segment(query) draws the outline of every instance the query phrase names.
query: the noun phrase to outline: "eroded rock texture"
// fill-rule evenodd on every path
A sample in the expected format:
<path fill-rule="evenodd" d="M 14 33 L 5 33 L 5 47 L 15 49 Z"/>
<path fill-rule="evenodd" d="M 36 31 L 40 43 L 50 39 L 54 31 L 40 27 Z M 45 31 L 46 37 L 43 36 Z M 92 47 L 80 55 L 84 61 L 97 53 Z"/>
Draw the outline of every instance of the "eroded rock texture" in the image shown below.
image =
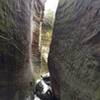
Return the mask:
<path fill-rule="evenodd" d="M 52 80 L 52 84 L 55 95 L 62 100 L 100 100 L 100 0 L 60 0 L 57 11 L 53 35 L 53 39 L 51 44 L 51 48 L 49 56 L 49 69 L 51 73 Z"/>
<path fill-rule="evenodd" d="M 31 24 L 32 0 L 0 0 L 0 100 L 26 100 L 26 96 L 28 96 L 27 90 L 29 89 L 30 84 L 32 80 L 32 76 L 31 59 Z"/>
<path fill-rule="evenodd" d="M 32 48 L 33 48 L 32 51 L 33 59 L 33 63 L 35 67 L 35 69 L 40 68 L 40 57 L 41 59 L 40 55 L 41 57 L 40 51 L 41 53 L 40 49 L 39 45 L 40 47 L 40 41 L 39 43 L 40 39 L 40 36 L 41 38 L 40 33 L 41 29 L 42 25 L 41 27 L 42 23 L 44 14 L 44 7 L 46 0 L 34 0 L 33 16 L 33 23 L 32 21 L 33 28 L 32 26 L 33 30 L 33 35 Z"/>

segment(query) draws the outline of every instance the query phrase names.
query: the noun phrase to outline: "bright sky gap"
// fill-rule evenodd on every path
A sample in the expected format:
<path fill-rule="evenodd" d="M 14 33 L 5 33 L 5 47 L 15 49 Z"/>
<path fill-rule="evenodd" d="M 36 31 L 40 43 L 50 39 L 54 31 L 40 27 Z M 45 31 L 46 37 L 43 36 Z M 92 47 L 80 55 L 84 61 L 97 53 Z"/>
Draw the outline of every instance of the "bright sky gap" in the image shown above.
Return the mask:
<path fill-rule="evenodd" d="M 55 13 L 57 8 L 58 2 L 58 0 L 47 0 L 45 6 L 45 13 L 50 9 L 51 10 Z"/>

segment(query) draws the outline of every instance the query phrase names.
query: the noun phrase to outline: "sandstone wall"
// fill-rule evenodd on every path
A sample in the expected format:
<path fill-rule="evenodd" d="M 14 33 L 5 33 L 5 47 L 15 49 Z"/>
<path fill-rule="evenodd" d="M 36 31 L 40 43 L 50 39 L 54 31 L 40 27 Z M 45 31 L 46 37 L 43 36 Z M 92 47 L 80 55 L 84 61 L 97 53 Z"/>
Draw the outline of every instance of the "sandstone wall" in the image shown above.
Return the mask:
<path fill-rule="evenodd" d="M 57 11 L 53 34 L 53 38 L 52 40 L 48 63 L 50 72 L 51 72 L 52 84 L 53 89 L 56 96 L 62 100 L 99 100 L 100 98 L 100 0 L 60 0 L 59 3 Z"/>

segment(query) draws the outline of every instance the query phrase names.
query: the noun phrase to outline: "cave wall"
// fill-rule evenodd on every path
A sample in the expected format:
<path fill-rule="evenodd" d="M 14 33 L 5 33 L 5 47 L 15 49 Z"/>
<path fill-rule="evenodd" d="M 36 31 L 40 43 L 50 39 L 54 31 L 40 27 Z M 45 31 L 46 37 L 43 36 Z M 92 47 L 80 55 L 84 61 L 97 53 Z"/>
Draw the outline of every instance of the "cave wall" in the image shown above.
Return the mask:
<path fill-rule="evenodd" d="M 52 42 L 50 47 L 50 51 L 49 55 L 48 64 L 51 75 L 53 91 L 57 98 L 61 100 L 100 100 L 100 0 L 60 0 L 59 3 L 57 11 L 56 16 L 53 33 Z"/>
<path fill-rule="evenodd" d="M 28 92 L 31 83 L 33 79 L 33 73 L 31 63 L 31 47 L 32 43 L 31 36 L 31 22 L 33 2 L 32 0 L 0 0 L 0 100 L 26 100 L 26 97 L 29 95 Z"/>

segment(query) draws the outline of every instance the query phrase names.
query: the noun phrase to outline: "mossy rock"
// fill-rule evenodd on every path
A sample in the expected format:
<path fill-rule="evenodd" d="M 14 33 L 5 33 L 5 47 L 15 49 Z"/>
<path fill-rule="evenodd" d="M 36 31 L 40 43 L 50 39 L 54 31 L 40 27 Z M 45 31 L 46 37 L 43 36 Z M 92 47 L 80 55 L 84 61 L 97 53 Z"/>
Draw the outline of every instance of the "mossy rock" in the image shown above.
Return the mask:
<path fill-rule="evenodd" d="M 96 99 L 94 100 L 100 100 L 100 87 L 99 87 L 96 92 Z"/>

